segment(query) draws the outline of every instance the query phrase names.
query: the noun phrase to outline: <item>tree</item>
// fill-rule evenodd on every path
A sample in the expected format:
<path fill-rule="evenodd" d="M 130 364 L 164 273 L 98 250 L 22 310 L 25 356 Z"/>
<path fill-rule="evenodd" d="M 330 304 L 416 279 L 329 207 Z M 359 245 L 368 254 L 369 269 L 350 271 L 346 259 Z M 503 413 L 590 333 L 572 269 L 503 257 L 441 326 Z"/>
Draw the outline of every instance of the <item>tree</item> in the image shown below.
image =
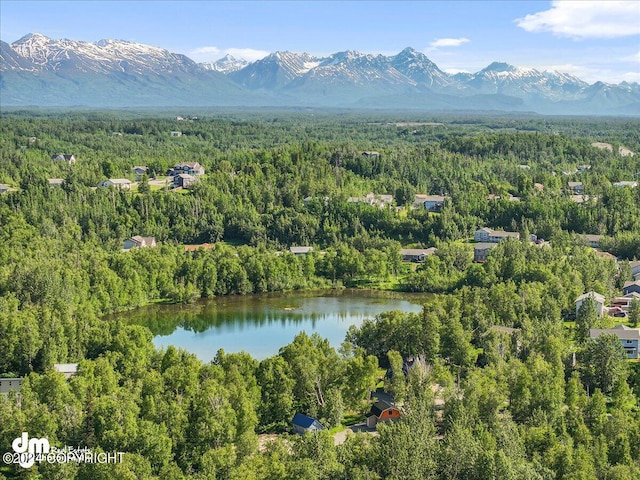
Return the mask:
<path fill-rule="evenodd" d="M 583 301 L 578 310 L 575 323 L 575 336 L 577 341 L 581 344 L 586 343 L 589 338 L 589 330 L 595 327 L 598 317 L 596 309 L 596 305 L 592 296 L 588 296 Z"/>
<path fill-rule="evenodd" d="M 403 369 L 403 359 L 400 353 L 394 350 L 390 350 L 387 355 L 388 357 L 390 367 L 385 378 L 385 390 L 392 394 L 395 401 L 401 403 L 404 399 L 406 391 L 406 381 Z"/>
<path fill-rule="evenodd" d="M 625 361 L 625 357 L 624 350 L 617 336 L 607 334 L 603 334 L 596 339 L 588 342 L 582 354 L 584 367 L 583 374 L 583 381 L 591 390 L 596 388 L 600 389 L 603 393 L 610 393 L 618 382 L 626 380 L 628 373 L 628 367 Z"/>
<path fill-rule="evenodd" d="M 640 300 L 634 298 L 630 304 L 629 313 L 629 321 L 632 327 L 635 328 L 640 324 Z"/>

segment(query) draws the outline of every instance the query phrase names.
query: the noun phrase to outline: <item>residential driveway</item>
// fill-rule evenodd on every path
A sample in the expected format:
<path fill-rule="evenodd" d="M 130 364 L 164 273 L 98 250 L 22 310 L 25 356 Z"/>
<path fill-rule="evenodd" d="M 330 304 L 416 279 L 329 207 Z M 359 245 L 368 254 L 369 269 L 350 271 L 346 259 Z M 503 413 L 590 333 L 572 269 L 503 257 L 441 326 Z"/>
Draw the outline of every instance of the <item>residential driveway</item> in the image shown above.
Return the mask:
<path fill-rule="evenodd" d="M 344 430 L 341 431 L 334 434 L 334 444 L 339 445 L 345 442 L 348 436 L 360 432 L 372 435 L 379 435 L 375 428 L 371 428 L 367 427 L 365 421 L 348 427 Z"/>

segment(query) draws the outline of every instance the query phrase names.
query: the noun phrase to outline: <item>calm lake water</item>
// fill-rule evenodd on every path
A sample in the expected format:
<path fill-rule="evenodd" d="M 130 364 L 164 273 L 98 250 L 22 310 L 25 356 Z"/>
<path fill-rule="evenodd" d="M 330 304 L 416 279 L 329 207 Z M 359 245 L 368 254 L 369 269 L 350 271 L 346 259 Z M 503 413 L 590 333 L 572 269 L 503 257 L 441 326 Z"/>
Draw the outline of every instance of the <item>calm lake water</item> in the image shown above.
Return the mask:
<path fill-rule="evenodd" d="M 382 312 L 392 310 L 419 312 L 427 296 L 374 291 L 345 290 L 319 293 L 260 295 L 224 297 L 199 302 L 193 305 L 155 305 L 117 315 L 121 320 L 147 326 L 154 334 L 154 344 L 159 347 L 175 346 L 196 354 L 203 362 L 211 361 L 220 347 L 229 353 L 244 351 L 250 353 L 254 358 L 261 359 L 277 354 L 280 348 L 290 343 L 298 333 L 303 331 L 310 335 L 316 332 L 337 348 L 343 342 L 349 326 L 361 324 L 364 320 Z"/>

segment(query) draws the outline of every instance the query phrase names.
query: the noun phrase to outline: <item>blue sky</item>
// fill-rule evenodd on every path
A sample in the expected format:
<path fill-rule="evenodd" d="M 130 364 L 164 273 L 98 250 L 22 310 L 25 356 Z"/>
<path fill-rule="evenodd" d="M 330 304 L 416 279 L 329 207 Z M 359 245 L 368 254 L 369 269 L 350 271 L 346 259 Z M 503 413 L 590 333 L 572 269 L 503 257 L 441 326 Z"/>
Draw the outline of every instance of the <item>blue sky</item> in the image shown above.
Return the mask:
<path fill-rule="evenodd" d="M 494 61 L 502 61 L 518 66 L 557 70 L 573 74 L 587 81 L 601 80 L 616 83 L 626 80 L 640 82 L 640 1 L 426 1 L 238 1 L 114 1 L 0 0 L 0 39 L 10 43 L 33 31 L 54 38 L 95 41 L 105 38 L 128 40 L 157 46 L 186 55 L 197 61 L 214 61 L 227 53 L 253 60 L 277 50 L 325 55 L 345 50 L 355 50 L 368 53 L 395 54 L 408 45 L 423 52 L 445 71 L 478 71 Z"/>

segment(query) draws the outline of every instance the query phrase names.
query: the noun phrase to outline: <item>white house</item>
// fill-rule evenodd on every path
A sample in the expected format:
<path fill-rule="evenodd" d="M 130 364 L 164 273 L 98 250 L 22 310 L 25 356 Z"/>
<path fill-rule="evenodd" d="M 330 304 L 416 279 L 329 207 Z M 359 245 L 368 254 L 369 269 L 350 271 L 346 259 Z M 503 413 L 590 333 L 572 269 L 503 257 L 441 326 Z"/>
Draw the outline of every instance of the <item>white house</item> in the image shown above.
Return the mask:
<path fill-rule="evenodd" d="M 289 250 L 290 252 L 297 256 L 301 255 L 305 255 L 310 253 L 314 251 L 313 247 L 309 246 L 291 246 Z"/>
<path fill-rule="evenodd" d="M 183 162 L 176 165 L 173 168 L 174 175 L 185 174 L 198 176 L 196 175 L 204 175 L 205 171 L 204 167 L 197 162 Z"/>
<path fill-rule="evenodd" d="M 0 394 L 7 394 L 11 391 L 19 393 L 20 392 L 21 384 L 23 380 L 22 378 L 0 378 Z"/>
<path fill-rule="evenodd" d="M 137 248 L 154 247 L 157 245 L 156 242 L 155 237 L 145 237 L 136 235 L 127 239 L 123 243 L 123 250 L 129 250 L 133 248 Z"/>
<path fill-rule="evenodd" d="M 632 188 L 636 188 L 639 184 L 635 181 L 621 181 L 617 182 L 615 182 L 611 185 L 614 187 L 619 188 L 629 187 Z"/>
<path fill-rule="evenodd" d="M 479 229 L 474 233 L 474 241 L 478 242 L 489 243 L 498 243 L 502 241 L 507 238 L 520 239 L 520 235 L 518 232 L 498 231 L 492 229 L 487 227 Z"/>
<path fill-rule="evenodd" d="M 593 299 L 598 317 L 602 317 L 604 314 L 604 309 L 605 297 L 597 292 L 590 291 L 577 297 L 575 302 L 576 308 L 576 313 L 577 315 L 583 303 L 588 297 Z"/>
<path fill-rule="evenodd" d="M 50 178 L 48 179 L 47 179 L 50 187 L 62 187 L 64 184 L 64 179 L 58 178 Z"/>
<path fill-rule="evenodd" d="M 52 155 L 52 160 L 57 161 L 65 162 L 69 164 L 74 164 L 76 163 L 76 159 L 74 155 L 64 154 L 59 154 L 57 155 Z"/>
<path fill-rule="evenodd" d="M 366 196 L 362 197 L 349 197 L 347 201 L 351 203 L 365 203 L 374 206 L 378 206 L 379 208 L 383 208 L 386 206 L 390 206 L 393 202 L 393 196 L 385 194 L 376 194 L 370 191 Z"/>
<path fill-rule="evenodd" d="M 63 364 L 54 364 L 54 370 L 64 374 L 66 379 L 68 379 L 73 376 L 76 375 L 77 371 L 78 363 L 65 363 Z"/>
<path fill-rule="evenodd" d="M 132 183 L 130 180 L 122 178 L 117 178 L 113 179 L 108 179 L 100 183 L 99 186 L 105 188 L 112 187 L 116 188 L 120 190 L 130 190 Z"/>

